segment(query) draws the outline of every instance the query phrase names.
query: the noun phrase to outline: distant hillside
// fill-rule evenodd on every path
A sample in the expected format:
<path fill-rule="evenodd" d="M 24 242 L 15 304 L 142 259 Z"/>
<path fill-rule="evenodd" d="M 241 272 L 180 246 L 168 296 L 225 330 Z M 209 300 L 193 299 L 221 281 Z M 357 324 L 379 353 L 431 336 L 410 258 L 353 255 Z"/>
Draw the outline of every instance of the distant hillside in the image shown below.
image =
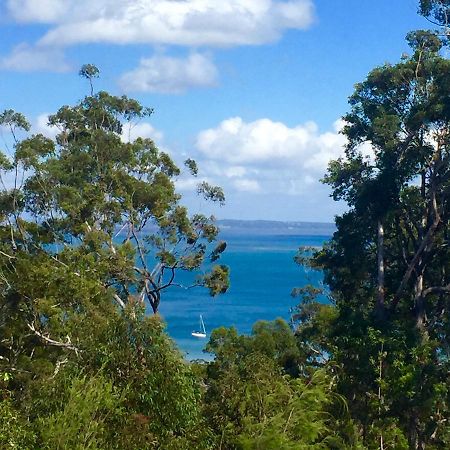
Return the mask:
<path fill-rule="evenodd" d="M 218 220 L 217 222 L 223 234 L 248 234 L 248 233 L 260 235 L 310 235 L 331 236 L 335 230 L 335 225 L 332 223 L 306 222 L 288 222 L 261 220 L 236 220 L 227 219 L 223 220 Z"/>

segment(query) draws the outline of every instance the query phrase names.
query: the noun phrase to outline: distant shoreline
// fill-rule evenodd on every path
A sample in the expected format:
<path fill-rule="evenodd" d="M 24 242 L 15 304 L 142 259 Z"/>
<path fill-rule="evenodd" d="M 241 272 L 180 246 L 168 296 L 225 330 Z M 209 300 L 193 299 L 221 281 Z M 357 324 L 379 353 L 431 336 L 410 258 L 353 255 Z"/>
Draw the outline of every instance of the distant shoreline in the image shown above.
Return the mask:
<path fill-rule="evenodd" d="M 250 233 L 256 235 L 283 235 L 290 236 L 294 235 L 317 236 L 331 236 L 336 230 L 335 223 L 309 222 L 291 222 L 260 220 L 247 220 L 225 219 L 217 220 L 217 224 L 223 234 L 244 235 Z"/>

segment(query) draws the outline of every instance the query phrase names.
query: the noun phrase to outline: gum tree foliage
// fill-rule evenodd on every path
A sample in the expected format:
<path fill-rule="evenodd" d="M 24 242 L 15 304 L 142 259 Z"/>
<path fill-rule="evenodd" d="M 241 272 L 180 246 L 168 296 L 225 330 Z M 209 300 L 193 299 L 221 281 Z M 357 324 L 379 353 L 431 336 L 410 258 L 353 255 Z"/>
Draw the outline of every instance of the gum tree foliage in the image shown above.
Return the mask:
<path fill-rule="evenodd" d="M 449 0 L 420 0 L 419 5 L 419 13 L 425 17 L 431 24 L 439 26 L 438 33 L 442 40 L 443 44 L 448 46 L 450 42 L 450 4 Z"/>
<path fill-rule="evenodd" d="M 440 56 L 442 42 L 434 32 L 418 31 L 407 35 L 414 54 L 395 65 L 387 65 L 374 69 L 363 82 L 358 84 L 350 100 L 351 110 L 345 117 L 344 133 L 348 140 L 345 157 L 331 162 L 324 181 L 332 187 L 334 200 L 345 200 L 350 209 L 336 219 L 337 230 L 329 243 L 312 257 L 309 264 L 324 271 L 334 305 L 325 306 L 308 301 L 299 307 L 299 338 L 329 358 L 328 364 L 339 377 L 339 391 L 345 395 L 354 418 L 359 421 L 364 439 L 369 448 L 449 448 L 449 407 L 450 331 L 449 314 L 450 287 L 449 208 L 448 197 L 450 190 L 450 61 Z M 374 152 L 371 157 L 364 156 L 368 147 Z"/>
<path fill-rule="evenodd" d="M 23 415 L 31 421 L 40 448 L 69 450 L 75 448 L 122 449 L 142 450 L 147 449 L 210 449 L 211 433 L 201 415 L 201 389 L 197 379 L 164 330 L 164 326 L 157 315 L 147 316 L 142 309 L 132 309 L 128 306 L 124 314 L 112 313 L 107 327 L 102 327 L 90 341 L 86 336 L 84 350 L 78 358 L 69 358 L 57 371 L 48 366 L 46 375 L 42 371 L 32 380 L 25 384 L 25 393 L 15 393 Z"/>
<path fill-rule="evenodd" d="M 163 292 L 168 288 L 179 283 L 177 275 L 181 270 L 198 274 L 192 285 L 207 287 L 212 295 L 225 292 L 228 285 L 228 267 L 214 264 L 226 248 L 225 242 L 214 244 L 218 231 L 213 219 L 197 214 L 191 217 L 182 203 L 173 183 L 181 171 L 167 154 L 159 150 L 151 139 L 138 138 L 130 142 L 124 135 L 124 125 L 131 127 L 138 121 L 149 116 L 152 111 L 127 97 L 116 97 L 102 91 L 83 99 L 74 106 L 63 106 L 49 118 L 49 124 L 59 131 L 54 139 L 39 134 L 28 136 L 29 124 L 21 114 L 8 110 L 0 115 L 1 127 L 10 131 L 13 147 L 0 154 L 0 180 L 2 188 L 0 195 L 0 363 L 8 373 L 14 370 L 17 382 L 36 373 L 50 375 L 70 353 L 70 358 L 86 357 L 87 349 L 94 350 L 97 342 L 108 330 L 110 318 L 127 310 L 141 309 L 157 313 Z M 203 184 L 200 190 L 207 199 L 223 201 L 223 193 L 220 188 Z M 80 73 L 91 81 L 98 75 L 98 69 L 89 65 L 83 67 Z"/>
<path fill-rule="evenodd" d="M 204 402 L 204 415 L 216 437 L 215 448 L 234 449 L 359 449 L 358 439 L 347 413 L 345 403 L 334 391 L 334 381 L 322 370 L 311 370 L 307 373 L 300 373 L 305 359 L 292 330 L 285 321 L 278 319 L 273 322 L 260 321 L 254 325 L 251 336 L 239 335 L 234 328 L 219 328 L 213 331 L 206 349 L 216 357 L 206 368 L 205 383 L 207 387 Z"/>
<path fill-rule="evenodd" d="M 98 68 L 94 65 L 90 64 L 86 64 L 81 67 L 81 68 L 79 72 L 79 75 L 87 79 L 88 79 L 90 86 L 90 91 L 92 97 L 94 94 L 93 78 L 99 78 L 100 73 Z"/>
<path fill-rule="evenodd" d="M 0 372 L 0 448 L 14 450 L 28 450 L 35 447 L 35 436 L 31 429 L 30 425 L 22 414 L 15 406 L 11 398 L 12 394 L 8 388 L 8 384 L 12 378 L 12 374 L 8 372 Z"/>
<path fill-rule="evenodd" d="M 36 356 L 29 358 L 22 356 L 21 363 L 0 378 L 0 447 L 7 449 L 125 449 L 135 450 L 154 449 L 212 449 L 213 435 L 201 415 L 201 387 L 189 364 L 185 362 L 164 330 L 164 326 L 158 315 L 146 315 L 143 309 L 129 306 L 123 314 L 116 309 L 110 311 L 107 323 L 100 315 L 86 316 L 77 326 L 83 329 L 82 349 L 76 357 L 58 348 L 59 357 L 55 362 L 55 352 L 48 347 L 34 349 Z"/>
<path fill-rule="evenodd" d="M 420 0 L 419 13 L 425 17 L 433 23 L 441 26 L 448 27 L 450 22 L 450 2 L 447 0 Z"/>

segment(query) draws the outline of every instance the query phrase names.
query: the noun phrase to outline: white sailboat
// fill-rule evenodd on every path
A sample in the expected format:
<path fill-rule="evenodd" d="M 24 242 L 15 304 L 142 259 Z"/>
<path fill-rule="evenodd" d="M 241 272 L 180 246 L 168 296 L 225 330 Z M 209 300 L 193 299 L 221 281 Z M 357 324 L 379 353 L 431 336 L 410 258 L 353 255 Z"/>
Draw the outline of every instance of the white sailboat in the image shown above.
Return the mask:
<path fill-rule="evenodd" d="M 200 316 L 200 331 L 194 331 L 190 334 L 194 337 L 201 338 L 206 338 L 206 331 L 202 316 L 201 314 Z"/>

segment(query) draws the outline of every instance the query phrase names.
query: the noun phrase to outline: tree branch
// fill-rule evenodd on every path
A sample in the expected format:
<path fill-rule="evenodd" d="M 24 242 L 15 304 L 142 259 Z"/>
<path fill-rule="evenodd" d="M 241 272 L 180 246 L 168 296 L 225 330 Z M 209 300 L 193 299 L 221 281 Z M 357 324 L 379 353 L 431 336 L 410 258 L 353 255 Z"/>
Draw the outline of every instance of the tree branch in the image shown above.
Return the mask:
<path fill-rule="evenodd" d="M 114 293 L 113 296 L 114 299 L 119 306 L 123 309 L 125 309 L 125 304 L 122 299 L 121 299 L 117 293 Z"/>
<path fill-rule="evenodd" d="M 438 227 L 441 222 L 441 217 L 439 213 L 437 208 L 436 197 L 435 192 L 433 192 L 432 201 L 432 205 L 435 217 L 433 222 L 424 237 L 419 247 L 416 251 L 410 263 L 395 294 L 392 304 L 393 310 L 397 305 L 400 299 L 400 296 L 408 283 L 412 274 L 416 267 L 420 262 L 423 255 L 426 251 L 428 246 L 432 243 L 432 240 L 436 231 Z"/>
<path fill-rule="evenodd" d="M 450 284 L 449 284 L 445 286 L 436 286 L 430 287 L 424 290 L 423 289 L 422 296 L 424 297 L 428 295 L 437 293 L 440 294 L 450 294 Z"/>
<path fill-rule="evenodd" d="M 44 343 L 48 345 L 57 347 L 64 348 L 74 351 L 77 353 L 82 351 L 79 349 L 71 343 L 70 338 L 69 336 L 66 337 L 67 341 L 66 343 L 58 341 L 52 339 L 40 332 L 35 328 L 34 324 L 30 323 L 27 322 L 27 325 L 30 330 Z"/>

